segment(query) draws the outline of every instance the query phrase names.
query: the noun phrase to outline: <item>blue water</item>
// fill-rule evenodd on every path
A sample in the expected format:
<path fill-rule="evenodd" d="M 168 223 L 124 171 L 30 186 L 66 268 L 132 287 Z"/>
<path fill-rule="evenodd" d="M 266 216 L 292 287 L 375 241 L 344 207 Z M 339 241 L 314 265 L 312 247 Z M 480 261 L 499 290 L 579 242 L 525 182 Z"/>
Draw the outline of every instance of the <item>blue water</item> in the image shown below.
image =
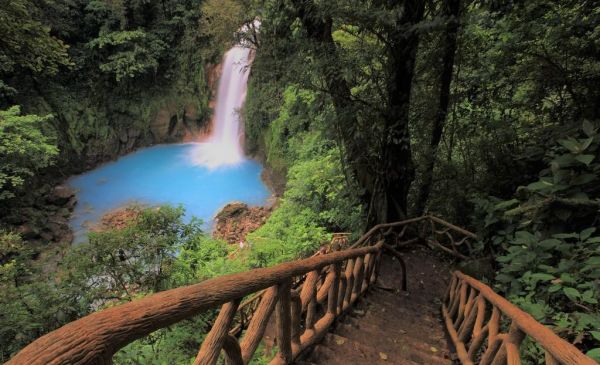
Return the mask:
<path fill-rule="evenodd" d="M 70 223 L 75 236 L 75 242 L 85 241 L 86 224 L 99 222 L 102 215 L 114 209 L 133 203 L 152 206 L 162 204 L 182 205 L 185 209 L 187 222 L 193 216 L 201 218 L 208 228 L 214 216 L 221 207 L 232 201 L 241 201 L 251 205 L 260 205 L 265 203 L 270 194 L 260 178 L 262 167 L 257 161 L 246 160 L 234 166 L 225 166 L 212 169 L 193 163 L 192 155 L 197 144 L 173 144 L 146 148 L 120 158 L 116 161 L 101 166 L 89 172 L 71 178 L 67 183 L 78 190 L 77 196 L 78 201 Z"/>

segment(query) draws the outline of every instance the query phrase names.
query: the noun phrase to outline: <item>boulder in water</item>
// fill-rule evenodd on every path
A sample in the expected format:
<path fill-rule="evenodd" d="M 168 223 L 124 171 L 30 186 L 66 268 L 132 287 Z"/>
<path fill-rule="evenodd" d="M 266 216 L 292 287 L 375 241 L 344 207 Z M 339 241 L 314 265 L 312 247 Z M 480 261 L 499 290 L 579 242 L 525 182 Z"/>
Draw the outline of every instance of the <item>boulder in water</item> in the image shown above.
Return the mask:
<path fill-rule="evenodd" d="M 52 204 L 59 205 L 66 205 L 69 201 L 75 197 L 75 190 L 67 186 L 63 185 L 58 185 L 52 190 L 51 194 L 47 197 L 47 201 Z"/>

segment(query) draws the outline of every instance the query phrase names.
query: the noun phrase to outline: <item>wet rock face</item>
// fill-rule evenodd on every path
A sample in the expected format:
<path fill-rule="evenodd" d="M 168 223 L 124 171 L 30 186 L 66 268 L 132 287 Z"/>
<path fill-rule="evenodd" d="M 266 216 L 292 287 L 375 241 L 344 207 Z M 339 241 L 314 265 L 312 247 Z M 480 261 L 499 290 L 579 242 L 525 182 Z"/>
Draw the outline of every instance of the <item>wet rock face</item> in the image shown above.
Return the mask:
<path fill-rule="evenodd" d="M 48 196 L 46 200 L 49 204 L 56 205 L 65 205 L 75 197 L 75 190 L 70 187 L 63 185 L 57 185 Z"/>
<path fill-rule="evenodd" d="M 238 244 L 245 241 L 246 235 L 258 229 L 267 219 L 270 215 L 272 211 L 272 207 L 250 207 L 246 204 L 239 202 L 233 202 L 225 206 L 215 217 L 215 228 L 212 235 L 216 238 L 222 239 L 232 244 Z"/>
<path fill-rule="evenodd" d="M 45 245 L 51 242 L 70 242 L 72 238 L 69 225 L 69 219 L 76 203 L 76 199 L 75 190 L 65 185 L 59 185 L 53 188 L 49 186 L 44 186 L 38 190 L 30 193 L 27 199 L 22 200 L 23 204 L 17 208 L 13 209 L 13 213 L 5 218 L 4 221 L 8 228 L 20 234 L 23 239 Z"/>

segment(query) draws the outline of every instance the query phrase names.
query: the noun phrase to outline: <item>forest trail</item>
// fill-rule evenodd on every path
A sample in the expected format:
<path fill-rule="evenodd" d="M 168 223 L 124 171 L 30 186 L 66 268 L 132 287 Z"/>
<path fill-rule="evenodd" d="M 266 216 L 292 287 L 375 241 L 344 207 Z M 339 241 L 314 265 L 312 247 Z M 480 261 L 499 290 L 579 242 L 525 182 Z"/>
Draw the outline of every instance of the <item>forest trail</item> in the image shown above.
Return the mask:
<path fill-rule="evenodd" d="M 404 292 L 400 290 L 401 271 L 398 262 L 390 256 L 383 256 L 380 274 L 377 285 L 344 317 L 338 322 L 306 359 L 296 363 L 301 365 L 316 364 L 340 365 L 345 364 L 393 364 L 404 365 L 427 364 L 452 364 L 450 357 L 451 351 L 440 312 L 441 300 L 448 285 L 450 269 L 448 264 L 433 256 L 431 251 L 418 249 L 402 253 L 407 266 L 408 291 Z"/>

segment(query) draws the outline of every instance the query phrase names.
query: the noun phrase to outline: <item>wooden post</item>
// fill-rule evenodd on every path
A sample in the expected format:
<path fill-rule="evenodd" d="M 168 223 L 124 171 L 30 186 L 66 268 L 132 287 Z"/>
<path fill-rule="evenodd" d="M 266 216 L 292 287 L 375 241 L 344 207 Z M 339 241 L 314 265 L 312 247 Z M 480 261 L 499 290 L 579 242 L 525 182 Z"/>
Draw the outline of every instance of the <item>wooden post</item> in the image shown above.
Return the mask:
<path fill-rule="evenodd" d="M 276 356 L 280 362 L 287 364 L 293 360 L 292 356 L 291 339 L 291 301 L 290 297 L 291 283 L 291 279 L 288 278 L 279 285 L 278 296 L 278 301 L 276 307 L 277 347 L 279 347 L 279 351 Z"/>
<path fill-rule="evenodd" d="M 520 360 L 519 347 L 526 335 L 514 322 L 511 325 L 509 332 L 505 338 L 501 347 L 493 360 L 492 365 L 520 365 Z"/>
<path fill-rule="evenodd" d="M 211 330 L 206 337 L 201 347 L 193 364 L 196 365 L 211 365 L 215 364 L 217 360 L 230 327 L 238 306 L 239 304 L 239 300 L 227 303 L 222 306 L 218 316 Z"/>
<path fill-rule="evenodd" d="M 320 273 L 318 270 L 314 270 L 308 273 L 304 282 L 302 285 L 302 289 L 300 294 L 300 298 L 302 302 L 302 311 L 306 310 L 309 302 L 313 299 L 316 294 L 316 285 L 320 277 Z"/>
<path fill-rule="evenodd" d="M 301 325 L 302 305 L 300 295 L 294 292 L 291 297 L 291 337 L 292 351 L 296 350 L 300 347 Z"/>
<path fill-rule="evenodd" d="M 345 271 L 346 283 L 346 291 L 343 300 L 343 304 L 344 308 L 350 307 L 351 301 L 351 297 L 354 286 L 354 266 L 355 260 L 349 259 L 347 262 Z"/>
<path fill-rule="evenodd" d="M 244 362 L 242 358 L 240 346 L 236 338 L 228 334 L 224 338 L 223 346 L 223 350 L 225 354 L 225 365 L 244 365 Z"/>
<path fill-rule="evenodd" d="M 266 290 L 250 322 L 240 345 L 242 356 L 244 363 L 248 363 L 251 359 L 261 341 L 266 328 L 277 301 L 278 287 L 276 286 L 272 286 Z"/>
<path fill-rule="evenodd" d="M 338 261 L 330 266 L 331 272 L 333 272 L 333 281 L 329 290 L 328 297 L 327 314 L 335 317 L 337 314 L 337 299 L 339 288 L 340 264 Z"/>
<path fill-rule="evenodd" d="M 343 305 L 346 292 L 347 282 L 347 280 L 343 272 L 340 275 L 340 280 L 339 289 L 337 297 L 337 315 L 341 314 L 343 310 Z"/>
<path fill-rule="evenodd" d="M 354 284 L 352 289 L 351 302 L 354 302 L 359 295 L 360 295 L 360 291 L 362 287 L 363 274 L 364 274 L 363 266 L 364 258 L 360 256 L 356 258 L 354 268 L 353 274 L 354 278 Z"/>
<path fill-rule="evenodd" d="M 370 254 L 365 255 L 364 262 L 364 272 L 363 277 L 361 281 L 360 291 L 361 293 L 365 291 L 368 287 L 370 283 L 370 277 L 373 261 L 372 263 L 373 258 L 374 258 L 372 254 L 368 253 Z"/>

